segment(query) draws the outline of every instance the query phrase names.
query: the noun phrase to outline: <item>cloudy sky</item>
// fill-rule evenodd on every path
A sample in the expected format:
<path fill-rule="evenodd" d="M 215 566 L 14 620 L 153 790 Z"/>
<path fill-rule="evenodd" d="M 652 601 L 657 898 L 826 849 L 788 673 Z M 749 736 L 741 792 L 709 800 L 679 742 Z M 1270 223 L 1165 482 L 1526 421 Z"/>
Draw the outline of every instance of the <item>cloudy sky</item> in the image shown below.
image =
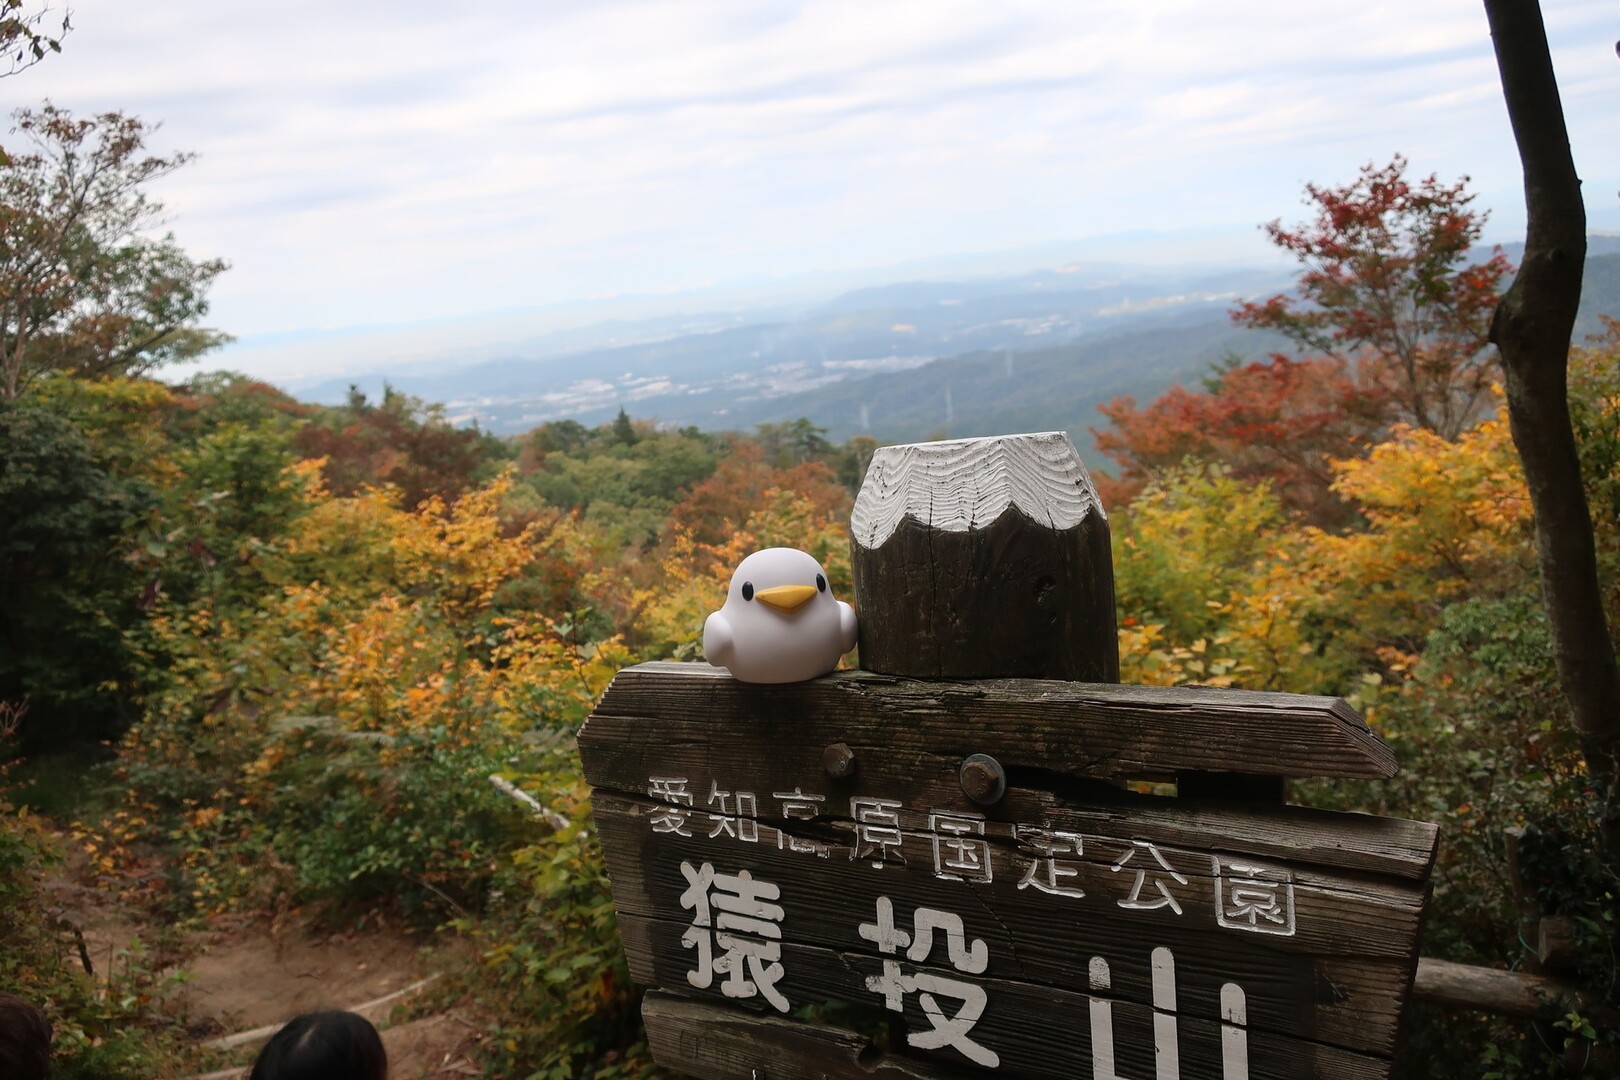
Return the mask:
<path fill-rule="evenodd" d="M 162 186 L 176 236 L 195 256 L 225 256 L 234 268 L 214 287 L 211 323 L 245 338 L 301 329 L 393 324 L 606 295 L 677 290 L 766 276 L 895 264 L 904 260 L 1146 230 L 1229 238 L 1233 255 L 1259 255 L 1258 222 L 1297 216 L 1303 183 L 1347 181 L 1361 164 L 1404 152 L 1419 171 L 1471 177 L 1501 236 L 1522 227 L 1518 170 L 1479 0 L 1335 4 L 1283 0 L 952 2 L 717 0 L 432 0 L 70 0 L 75 28 L 60 55 L 0 83 L 8 107 L 51 101 L 78 112 L 120 109 L 162 123 L 158 144 L 200 155 Z M 1620 227 L 1620 14 L 1613 0 L 1544 0 L 1556 62 L 1595 227 Z"/>

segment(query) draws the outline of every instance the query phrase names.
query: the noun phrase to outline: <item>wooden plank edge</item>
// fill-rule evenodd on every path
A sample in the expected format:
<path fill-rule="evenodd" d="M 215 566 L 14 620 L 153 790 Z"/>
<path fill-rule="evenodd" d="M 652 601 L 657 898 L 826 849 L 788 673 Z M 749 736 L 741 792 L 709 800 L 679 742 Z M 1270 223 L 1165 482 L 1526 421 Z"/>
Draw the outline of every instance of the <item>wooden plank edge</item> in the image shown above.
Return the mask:
<path fill-rule="evenodd" d="M 1343 698 L 1332 698 L 1330 714 L 1350 741 L 1360 749 L 1366 760 L 1380 771 L 1372 779 L 1387 779 L 1397 775 L 1399 768 L 1393 749 L 1367 725 L 1364 717 Z"/>
<path fill-rule="evenodd" d="M 1277 844 L 1262 850 L 1259 859 L 1279 859 L 1307 871 L 1292 878 L 1295 887 L 1326 898 L 1357 894 L 1392 911 L 1425 909 L 1429 887 L 1428 874 L 1414 875 L 1387 870 L 1337 864 L 1298 850 L 1291 852 Z M 853 822 L 846 816 L 829 815 L 814 821 L 820 828 L 806 828 L 807 822 L 768 816 L 742 818 L 802 839 L 812 839 L 833 845 L 839 864 L 850 861 L 847 855 Z M 639 794 L 597 789 L 592 792 L 593 800 L 601 798 L 603 813 L 630 819 L 667 805 Z M 1207 850 L 1178 847 L 1174 842 L 1154 837 L 1168 851 L 1204 856 L 1215 854 L 1254 859 L 1257 847 L 1242 844 Z M 1217 876 L 1205 861 L 1177 864 L 1177 873 L 1207 882 Z M 1069 861 L 1095 869 L 1109 868 L 1117 860 L 1093 853 L 1070 856 Z M 895 828 L 916 846 L 925 846 L 933 836 L 917 827 L 903 824 Z M 1003 835 L 989 835 L 984 838 L 993 851 L 1008 855 L 1017 851 Z M 616 825 L 609 825 L 603 842 L 617 844 Z M 1430 847 L 1431 866 L 1435 846 Z"/>
<path fill-rule="evenodd" d="M 1240 852 L 1261 859 L 1273 858 L 1313 867 L 1336 876 L 1388 878 L 1398 882 L 1428 882 L 1438 851 L 1439 827 L 1433 823 L 1297 805 L 1249 807 L 1220 800 L 1203 800 L 1158 796 L 1132 796 L 1162 804 L 1119 805 L 1140 821 L 1135 831 L 1140 837 L 1176 846 L 1168 837 L 1172 828 L 1224 833 L 1229 839 L 1213 851 Z M 1321 835 L 1325 844 L 1317 853 L 1305 852 L 1295 845 L 1251 835 L 1247 822 L 1257 816 Z M 598 778 L 587 761 L 587 782 L 592 785 L 592 797 L 623 805 L 621 811 L 662 806 L 644 790 L 597 782 Z M 831 829 L 841 841 L 853 824 L 849 815 L 837 809 L 816 819 L 816 824 Z M 1057 814 L 1106 814 L 1117 808 L 1106 804 L 1057 804 L 1053 807 Z M 799 823 L 768 814 L 745 815 L 771 828 L 793 830 Z M 1328 834 L 1335 830 L 1360 830 L 1343 837 L 1347 843 L 1327 845 Z M 927 836 L 918 827 L 907 825 L 904 831 L 921 839 Z M 1098 829 L 1103 826 L 1076 825 L 1077 830 Z"/>
<path fill-rule="evenodd" d="M 961 1073 L 949 1073 L 885 1054 L 854 1033 L 830 1025 L 743 1012 L 652 989 L 643 998 L 642 1015 L 653 1056 L 659 1065 L 709 1080 L 853 1080 L 950 1080 Z"/>
<path fill-rule="evenodd" d="M 978 697 L 989 691 L 1005 695 L 1022 692 L 1033 703 L 1074 707 L 1195 710 L 1203 705 L 1226 712 L 1242 712 L 1247 704 L 1270 714 L 1280 703 L 1292 708 L 1306 708 L 1335 735 L 1345 756 L 1343 768 L 1281 771 L 1264 769 L 1264 762 L 1234 763 L 1234 771 L 1263 775 L 1356 779 L 1388 779 L 1399 770 L 1392 750 L 1342 698 L 1206 687 L 1166 687 L 1042 680 L 917 680 L 847 669 L 794 686 L 822 685 L 826 690 L 856 693 L 871 688 L 912 684 L 942 697 L 955 693 Z M 651 661 L 620 670 L 601 698 L 595 712 L 632 721 L 645 713 L 624 701 L 635 696 L 635 685 L 646 679 L 667 688 L 669 678 L 696 694 L 731 681 L 730 673 L 702 662 Z M 1195 771 L 1199 765 L 1122 760 L 1108 775 L 1125 777 L 1162 771 Z M 1058 695 L 1065 699 L 1061 704 L 1050 701 Z"/>
<path fill-rule="evenodd" d="M 655 1062 L 706 1080 L 863 1080 L 875 1076 L 887 1080 L 962 1080 L 966 1077 L 994 1075 L 964 1063 L 938 1066 L 870 1046 L 860 1035 L 831 1025 L 788 1018 L 708 1000 L 692 999 L 679 989 L 649 988 L 644 997 L 643 1013 Z M 1320 1069 L 1307 1075 L 1362 1080 L 1389 1076 L 1391 1057 L 1350 1050 L 1328 1043 L 1252 1030 L 1246 1033 L 1269 1050 L 1269 1067 L 1251 1060 L 1251 1076 L 1307 1076 L 1287 1062 L 1310 1061 Z M 1134 1041 L 1139 1052 L 1154 1045 L 1152 1035 L 1145 1036 L 1155 1011 L 1148 1005 L 1111 999 L 1115 1020 L 1115 1050 L 1122 1041 Z M 1178 1014 L 1176 1021 L 1183 1034 L 1196 1027 L 1207 1044 L 1219 1029 L 1218 1022 Z M 1019 1068 L 1003 1060 L 1000 1075 L 1077 1077 L 1083 1072 Z M 1182 1060 L 1181 1075 L 1219 1076 L 1219 1063 L 1195 1064 Z M 1080 1025 L 1087 1024 L 1087 995 L 1070 995 Z M 704 1034 L 725 1032 L 721 1046 L 703 1046 Z M 650 1018 L 645 1007 L 648 999 L 657 1001 Z M 1125 1026 L 1137 1034 L 1121 1038 Z"/>

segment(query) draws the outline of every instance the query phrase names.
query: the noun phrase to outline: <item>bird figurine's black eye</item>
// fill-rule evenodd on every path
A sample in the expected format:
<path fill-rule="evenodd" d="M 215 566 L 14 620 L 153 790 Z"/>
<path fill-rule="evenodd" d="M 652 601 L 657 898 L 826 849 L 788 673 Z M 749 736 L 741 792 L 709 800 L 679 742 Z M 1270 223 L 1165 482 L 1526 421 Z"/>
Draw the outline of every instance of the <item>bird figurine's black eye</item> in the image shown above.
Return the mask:
<path fill-rule="evenodd" d="M 818 592 L 826 592 L 827 588 L 827 583 L 825 577 L 819 573 L 816 578 L 816 583 Z"/>
<path fill-rule="evenodd" d="M 751 582 L 745 581 L 742 586 L 741 593 L 745 601 L 751 601 L 754 597 L 755 592 L 754 587 Z"/>

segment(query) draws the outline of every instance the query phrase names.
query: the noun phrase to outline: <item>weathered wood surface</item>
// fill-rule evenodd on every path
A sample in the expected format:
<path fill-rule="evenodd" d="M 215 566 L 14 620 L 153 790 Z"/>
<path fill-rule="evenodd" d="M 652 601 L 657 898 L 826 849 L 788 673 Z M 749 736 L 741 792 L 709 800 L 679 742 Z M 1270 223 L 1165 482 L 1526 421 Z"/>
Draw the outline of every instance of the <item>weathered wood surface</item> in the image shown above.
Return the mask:
<path fill-rule="evenodd" d="M 1536 937 L 1536 958 L 1541 970 L 1556 973 L 1573 971 L 1583 959 L 1581 937 L 1575 920 L 1569 916 L 1543 916 L 1538 923 Z"/>
<path fill-rule="evenodd" d="M 791 1021 L 745 1013 L 664 992 L 649 992 L 644 999 L 642 1013 L 654 1059 L 665 1067 L 715 1080 L 950 1080 L 954 1074 L 876 1051 L 864 1038 L 830 1025 Z"/>
<path fill-rule="evenodd" d="M 1413 989 L 1414 998 L 1452 1007 L 1460 1007 L 1494 1014 L 1532 1018 L 1545 1018 L 1579 1001 L 1580 995 L 1576 988 L 1545 975 L 1489 969 L 1426 957 L 1420 960 Z"/>
<path fill-rule="evenodd" d="M 726 1033 L 657 1055 L 663 1063 L 703 1077 L 749 1076 L 856 1076 L 813 1048 L 822 1037 L 736 1010 L 762 1001 L 725 999 L 718 975 L 705 990 L 695 986 L 694 876 L 747 874 L 780 890 L 780 990 L 793 1006 L 832 1000 L 884 1005 L 870 985 L 895 960 L 909 973 L 956 977 L 942 944 L 918 962 L 885 954 L 859 930 L 876 919 L 881 896 L 904 927 L 920 909 L 951 913 L 988 954 L 988 967 L 966 978 L 986 989 L 988 1001 L 972 1032 L 998 1055 L 998 1072 L 1037 1077 L 1093 1076 L 1092 1016 L 1098 1001 L 1110 1006 L 1111 1055 L 1120 1076 L 1155 1076 L 1156 1016 L 1170 1016 L 1153 975 L 1156 949 L 1171 957 L 1180 1077 L 1223 1076 L 1222 990 L 1242 987 L 1250 1077 L 1385 1076 L 1410 983 L 1437 831 L 1426 824 L 1314 810 L 1131 795 L 1095 780 L 1211 766 L 1251 773 L 1385 775 L 1388 752 L 1341 701 L 1280 695 L 1014 680 L 940 684 L 846 672 L 804 684 L 752 688 L 701 664 L 652 664 L 622 671 L 579 737 L 632 973 L 636 981 L 731 1007 Z M 964 757 L 987 752 L 1007 767 L 1008 791 L 990 807 L 969 800 L 958 775 Z M 1285 927 L 1232 908 L 1234 882 L 1245 873 L 1287 903 Z M 916 1077 L 976 1075 L 980 1068 L 949 1046 L 882 1059 L 886 1068 L 927 1057 Z M 906 1032 L 929 1032 L 931 1021 L 913 992 L 904 1003 Z M 966 867 L 949 865 L 964 828 L 976 852 Z M 881 798 L 888 830 L 874 849 L 870 808 Z M 1092 960 L 1107 963 L 1108 987 L 1091 985 Z M 768 1067 L 749 1053 L 782 1052 Z M 855 1049 L 856 1069 L 874 1063 Z"/>
<path fill-rule="evenodd" d="M 1094 1070 L 1088 1048 L 1073 1045 L 1088 1033 L 1090 1002 L 1068 998 L 1043 1003 L 1040 1015 L 1049 1015 L 1068 1005 L 1080 1011 L 1056 1026 L 1028 1017 L 1033 1036 L 1047 1041 L 1052 1048 L 1031 1071 L 1017 1071 L 1011 1062 L 994 1069 L 937 1067 L 875 1050 L 852 1034 L 831 1026 L 756 1016 L 665 992 L 649 994 L 642 1009 L 655 1061 L 705 1080 L 950 1080 L 997 1075 L 1078 1078 L 1124 1077 L 1143 1080 L 1157 1075 L 1152 1036 L 1114 1043 L 1113 1069 L 1106 1073 Z M 1262 1064 L 1247 1071 L 1252 1080 L 1278 1080 L 1300 1076 L 1330 1076 L 1347 1080 L 1374 1080 L 1387 1074 L 1387 1064 L 1329 1048 L 1280 1045 L 1261 1035 L 1250 1042 Z M 1112 1005 L 1114 1024 L 1123 1030 L 1152 1028 L 1152 1010 L 1126 1004 Z M 1183 1052 L 1176 1080 L 1231 1080 L 1219 1066 L 1209 1069 Z M 1199 1022 L 1177 1027 L 1182 1051 L 1220 1037 Z M 1278 1071 L 1266 1061 L 1287 1060 L 1290 1052 L 1307 1055 L 1301 1065 L 1315 1071 Z"/>
<path fill-rule="evenodd" d="M 705 664 L 651 663 L 627 669 L 616 677 L 580 737 L 593 751 L 586 777 L 596 787 L 606 762 L 621 760 L 631 774 L 681 759 L 691 748 L 728 759 L 763 785 L 823 774 L 820 759 L 827 745 L 846 742 L 855 755 L 856 775 L 873 782 L 919 778 L 953 786 L 961 758 L 971 753 L 991 753 L 1009 772 L 1015 789 L 1027 781 L 1043 787 L 1056 780 L 1138 778 L 1193 770 L 1301 777 L 1388 777 L 1396 771 L 1392 752 L 1341 699 L 1193 687 L 1147 687 L 1032 680 L 985 680 L 943 683 L 850 672 L 777 687 L 751 686 Z M 649 720 L 659 722 L 658 740 L 649 741 Z"/>
<path fill-rule="evenodd" d="M 684 987 L 693 954 L 682 944 L 689 922 L 680 898 L 690 882 L 682 864 L 730 873 L 740 869 L 780 886 L 788 996 L 796 1004 L 825 1000 L 878 1001 L 864 987 L 883 959 L 857 930 L 874 919 L 877 896 L 888 896 L 899 920 L 922 906 L 960 914 L 969 937 L 984 941 L 990 958 L 986 979 L 997 985 L 978 1030 L 1004 1046 L 1022 1046 L 1027 1012 L 1051 1017 L 1053 994 L 1068 993 L 1084 1007 L 1090 958 L 1103 957 L 1112 969 L 1110 998 L 1150 1008 L 1154 999 L 1150 955 L 1159 946 L 1172 952 L 1182 1017 L 1218 1019 L 1221 987 L 1233 981 L 1246 990 L 1250 1032 L 1294 1039 L 1294 1057 L 1316 1043 L 1379 1058 L 1392 1055 L 1400 1002 L 1411 977 L 1425 882 L 1335 869 L 1332 848 L 1260 860 L 1240 846 L 1245 835 L 1286 832 L 1286 824 L 1243 822 L 1244 812 L 1212 809 L 1201 828 L 1163 833 L 1153 849 L 1176 876 L 1156 871 L 1155 855 L 1135 842 L 1147 839 L 1124 814 L 1111 820 L 1083 811 L 1049 817 L 1040 828 L 1082 836 L 1081 852 L 1057 859 L 1055 882 L 1084 896 L 1048 894 L 1021 884 L 1031 872 L 1044 881 L 1046 868 L 1036 849 L 1005 832 L 988 838 L 989 881 L 952 881 L 936 875 L 932 833 L 905 829 L 895 860 L 878 867 L 852 857 L 853 827 L 849 822 L 787 821 L 760 825 L 756 842 L 708 834 L 714 819 L 699 812 L 688 823 L 691 836 L 652 833 L 651 820 L 667 808 L 651 800 L 601 795 L 596 809 L 634 979 L 651 986 Z M 1291 934 L 1259 933 L 1217 922 L 1215 858 L 1230 880 L 1233 861 L 1263 862 L 1271 877 L 1290 879 Z M 1137 864 L 1155 872 L 1137 894 L 1139 902 L 1157 902 L 1160 879 L 1178 908 L 1128 909 Z M 1412 829 L 1409 843 L 1422 848 L 1422 829 Z M 796 842 L 826 854 L 792 850 Z M 927 1030 L 920 1012 L 907 1017 Z M 1132 852 L 1137 861 L 1114 867 Z"/>
<path fill-rule="evenodd" d="M 850 524 L 863 671 L 777 686 L 748 685 L 704 664 L 647 664 L 621 672 L 578 737 L 632 977 L 651 988 L 644 1015 L 656 1060 L 704 1078 L 937 1080 L 972 1075 L 1219 1080 L 1387 1077 L 1412 976 L 1437 834 L 1433 825 L 1281 806 L 1287 777 L 1389 777 L 1394 756 L 1342 700 L 1207 689 L 1119 686 L 1108 522 L 1068 437 L 1054 433 L 887 448 L 874 457 Z M 827 1001 L 864 1008 L 888 1030 L 882 1046 L 788 1014 Z M 1121 780 L 1176 778 L 1181 799 L 1129 795 Z"/>
<path fill-rule="evenodd" d="M 1010 677 L 1114 682 L 1119 678 L 1111 542 L 1107 519 L 1091 481 L 1067 435 L 1057 432 L 884 447 L 876 450 L 854 507 L 850 527 L 855 606 L 860 618 L 860 657 L 865 670 L 922 678 Z"/>

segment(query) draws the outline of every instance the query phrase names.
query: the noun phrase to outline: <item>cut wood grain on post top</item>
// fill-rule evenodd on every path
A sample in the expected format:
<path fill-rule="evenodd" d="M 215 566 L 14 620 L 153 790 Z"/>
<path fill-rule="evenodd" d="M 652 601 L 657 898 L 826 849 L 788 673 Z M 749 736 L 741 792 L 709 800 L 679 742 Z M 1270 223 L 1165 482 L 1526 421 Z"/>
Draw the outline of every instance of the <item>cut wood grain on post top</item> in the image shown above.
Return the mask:
<path fill-rule="evenodd" d="M 1010 507 L 1017 507 L 1029 518 L 1059 532 L 1077 526 L 1093 513 L 1106 517 L 1092 482 L 1065 433 L 1050 433 L 944 441 L 886 447 L 875 451 L 861 492 L 866 497 L 853 509 L 849 530 L 864 547 L 877 548 L 888 540 L 908 516 L 945 532 L 967 532 L 994 522 Z"/>
<path fill-rule="evenodd" d="M 1118 678 L 1111 543 L 1107 518 L 1090 478 L 1067 435 L 1055 432 L 885 447 L 875 452 L 851 516 L 851 547 L 862 666 L 870 671 L 926 678 L 1022 677 L 1113 682 Z"/>

